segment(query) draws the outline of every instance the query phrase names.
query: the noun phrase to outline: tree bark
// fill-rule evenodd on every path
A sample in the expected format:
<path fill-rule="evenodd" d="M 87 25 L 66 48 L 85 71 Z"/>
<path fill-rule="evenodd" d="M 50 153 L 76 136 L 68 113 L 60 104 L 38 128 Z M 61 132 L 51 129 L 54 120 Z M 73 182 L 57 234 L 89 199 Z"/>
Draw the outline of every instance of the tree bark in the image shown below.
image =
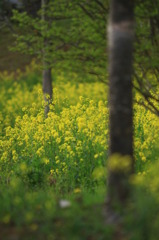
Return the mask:
<path fill-rule="evenodd" d="M 129 181 L 129 177 L 133 170 L 133 117 L 132 94 L 133 51 L 134 29 L 134 1 L 130 0 L 112 0 L 110 8 L 110 16 L 108 28 L 109 48 L 109 101 L 110 121 L 109 144 L 109 154 L 110 164 L 108 164 L 108 169 L 107 190 L 108 188 L 106 203 L 106 210 L 108 221 L 112 222 L 118 220 L 118 209 L 122 210 L 126 206 L 124 206 L 129 197 L 130 190 Z M 111 166 L 112 157 L 115 154 L 120 154 L 120 156 L 131 156 L 129 171 L 122 170 L 121 168 L 112 169 Z M 119 165 L 122 165 L 125 158 L 121 157 L 117 159 Z"/>
<path fill-rule="evenodd" d="M 43 56 L 43 91 L 45 104 L 45 108 L 44 113 L 45 111 L 45 116 L 47 117 L 49 110 L 49 106 L 52 100 L 52 94 L 53 96 L 52 87 L 52 83 L 51 68 L 49 63 L 47 59 L 47 54 L 46 50 L 48 46 L 48 39 L 46 38 L 44 38 Z M 47 20 L 46 15 L 46 7 L 49 1 L 47 0 L 41 0 L 42 16 L 42 20 L 45 22 Z M 43 31 L 47 31 L 47 29 L 46 29 Z"/>
<path fill-rule="evenodd" d="M 43 70 L 43 90 L 45 105 L 45 116 L 47 117 L 49 110 L 49 105 L 51 104 L 52 98 L 52 83 L 51 68 L 48 68 L 47 70 L 46 66 Z"/>

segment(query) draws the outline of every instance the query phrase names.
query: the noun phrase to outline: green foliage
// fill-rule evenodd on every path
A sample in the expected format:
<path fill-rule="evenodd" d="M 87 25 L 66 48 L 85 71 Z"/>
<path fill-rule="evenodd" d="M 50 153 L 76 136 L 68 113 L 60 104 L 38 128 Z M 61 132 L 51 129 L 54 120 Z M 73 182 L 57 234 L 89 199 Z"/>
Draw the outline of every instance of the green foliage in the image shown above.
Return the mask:
<path fill-rule="evenodd" d="M 63 208 L 59 201 L 66 201 L 65 195 L 61 200 L 61 195 L 55 194 L 51 188 L 46 190 L 44 189 L 33 192 L 29 190 L 17 179 L 13 179 L 10 183 L 7 191 L 2 186 L 0 193 L 0 202 L 1 206 L 0 211 L 0 221 L 1 235 L 4 239 L 8 239 L 13 236 L 13 234 L 10 230 L 14 228 L 14 236 L 19 238 L 28 240 L 35 239 L 73 239 L 77 239 L 77 240 L 90 238 L 103 240 L 106 238 L 111 238 L 112 232 L 112 228 L 109 226 L 105 226 L 101 210 L 102 205 L 105 195 L 105 191 L 102 189 L 97 190 L 95 195 L 87 192 L 79 193 L 75 193 L 67 196 L 67 202 L 71 205 Z"/>
<path fill-rule="evenodd" d="M 139 175 L 135 175 L 131 177 L 130 181 L 132 185 L 133 191 L 132 197 L 133 201 L 131 201 L 129 211 L 129 215 L 127 215 L 126 219 L 127 225 L 127 229 L 129 233 L 130 237 L 131 240 L 155 240 L 159 233 L 158 227 L 159 219 L 158 214 L 157 214 L 159 210 L 159 180 L 158 171 L 159 163 L 158 158 L 157 160 L 150 164 L 149 167 L 148 172 L 145 174 Z M 158 154 L 158 149 L 157 152 Z"/>
<path fill-rule="evenodd" d="M 54 68 L 59 68 L 64 71 L 73 71 L 79 74 L 84 78 L 84 75 L 92 75 L 101 81 L 106 82 L 107 76 L 106 68 L 107 64 L 107 35 L 106 30 L 109 7 L 108 1 L 79 1 L 64 1 L 66 2 L 60 1 L 54 1 L 45 6 L 45 19 L 41 19 L 42 14 L 44 9 L 39 12 L 39 16 L 33 18 L 24 13 L 19 13 L 15 11 L 13 19 L 15 20 L 21 29 L 20 33 L 16 35 L 16 45 L 12 49 L 27 53 L 36 55 L 41 61 L 44 50 L 45 53 L 45 59 L 50 66 Z M 157 116 L 159 112 L 158 106 L 159 96 L 157 91 L 158 79 L 158 39 L 159 35 L 158 28 L 158 13 L 156 9 L 159 4 L 158 0 L 155 0 L 153 4 L 149 1 L 143 1 L 137 0 L 135 7 L 136 24 L 135 61 L 135 76 L 134 87 L 140 92 L 143 97 L 140 101 L 140 105 L 145 105 L 153 111 Z"/>
<path fill-rule="evenodd" d="M 136 17 L 136 34 L 135 51 L 135 55 L 134 59 L 135 63 L 135 76 L 136 80 L 134 83 L 135 88 L 143 95 L 143 98 L 141 102 L 143 106 L 146 99 L 146 104 L 157 116 L 159 112 L 158 106 L 159 96 L 157 89 L 158 83 L 158 58 L 159 54 L 158 52 L 159 46 L 158 48 L 159 32 L 159 16 L 158 12 L 159 2 L 158 0 L 153 1 L 153 5 L 149 0 L 144 1 L 136 0 L 136 9 L 135 13 Z M 152 77 L 153 74 L 153 79 Z"/>
<path fill-rule="evenodd" d="M 104 15 L 104 9 L 102 12 L 102 16 L 100 16 L 100 7 L 97 8 L 99 12 L 95 13 L 91 13 L 96 20 L 92 24 L 92 18 L 88 15 L 87 15 L 83 9 L 84 3 L 76 1 L 54 1 L 51 2 L 41 10 L 36 18 L 29 16 L 25 12 L 21 13 L 14 11 L 13 19 L 20 28 L 20 32 L 15 35 L 16 42 L 12 50 L 18 51 L 35 55 L 40 59 L 42 59 L 43 52 L 45 52 L 45 59 L 51 67 L 55 68 L 57 66 L 66 71 L 73 70 L 75 72 L 80 72 L 81 75 L 86 74 L 91 74 L 98 77 L 104 78 L 106 74 L 105 67 L 106 59 L 105 30 L 106 18 Z M 88 5 L 89 10 L 96 7 L 96 3 L 95 2 Z M 43 14 L 46 16 L 42 18 Z"/>

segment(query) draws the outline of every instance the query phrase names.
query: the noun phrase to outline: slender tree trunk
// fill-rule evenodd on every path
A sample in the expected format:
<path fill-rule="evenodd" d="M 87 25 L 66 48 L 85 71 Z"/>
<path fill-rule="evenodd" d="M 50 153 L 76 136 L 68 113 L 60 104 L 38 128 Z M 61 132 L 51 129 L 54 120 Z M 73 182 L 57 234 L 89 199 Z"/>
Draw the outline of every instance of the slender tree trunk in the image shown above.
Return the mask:
<path fill-rule="evenodd" d="M 45 105 L 45 116 L 47 117 L 49 110 L 49 106 L 52 100 L 52 81 L 51 72 L 51 68 L 44 68 L 43 71 L 43 90 Z"/>
<path fill-rule="evenodd" d="M 52 100 L 52 94 L 53 96 L 52 87 L 52 83 L 51 68 L 49 63 L 47 59 L 47 54 L 46 49 L 48 46 L 48 39 L 44 38 L 43 58 L 43 90 L 45 105 L 45 116 L 47 117 L 49 110 L 49 106 Z M 46 0 L 41 0 L 42 14 L 42 20 L 45 22 L 47 20 L 45 11 L 47 3 L 50 1 Z M 42 30 L 45 31 L 47 31 L 47 29 Z"/>
<path fill-rule="evenodd" d="M 132 73 L 133 55 L 134 25 L 134 1 L 130 0 L 111 0 L 110 17 L 108 29 L 109 47 L 109 100 L 110 122 L 110 131 L 109 154 L 108 175 L 108 188 L 106 206 L 106 210 L 108 221 L 112 222 L 117 220 L 118 216 L 118 208 L 120 204 L 120 210 L 125 207 L 124 205 L 128 199 L 130 191 L 129 178 L 133 171 L 133 118 L 132 95 Z M 127 161 L 127 158 L 122 157 L 129 155 L 130 163 L 129 170 L 122 169 L 123 161 Z M 112 168 L 111 160 L 113 162 L 115 157 L 118 162 L 116 168 Z M 116 154 L 120 154 L 121 158 Z"/>

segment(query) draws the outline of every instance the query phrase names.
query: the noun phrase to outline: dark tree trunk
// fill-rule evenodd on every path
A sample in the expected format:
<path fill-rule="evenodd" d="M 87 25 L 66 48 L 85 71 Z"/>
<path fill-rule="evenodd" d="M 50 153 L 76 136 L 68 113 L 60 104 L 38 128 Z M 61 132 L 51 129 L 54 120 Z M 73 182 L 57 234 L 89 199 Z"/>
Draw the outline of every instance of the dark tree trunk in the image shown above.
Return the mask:
<path fill-rule="evenodd" d="M 114 221 L 117 216 L 117 211 L 116 207 L 120 205 L 121 210 L 129 196 L 129 177 L 133 170 L 133 120 L 132 97 L 132 80 L 133 60 L 134 20 L 134 1 L 130 0 L 111 0 L 110 17 L 108 29 L 109 45 L 109 99 L 110 121 L 110 135 L 109 150 L 110 164 L 108 164 L 108 188 L 106 208 L 108 219 L 108 221 Z M 112 157 L 115 154 L 119 154 L 122 156 L 130 156 L 130 167 L 128 171 L 122 170 L 119 166 L 115 169 L 110 167 L 111 165 Z M 126 158 L 119 158 L 116 156 L 119 165 L 122 166 L 124 159 L 127 160 Z"/>
<path fill-rule="evenodd" d="M 52 100 L 52 94 L 53 96 L 52 87 L 52 83 L 51 68 L 49 63 L 47 59 L 47 52 L 46 50 L 48 46 L 48 39 L 46 38 L 44 38 L 43 56 L 43 90 L 45 105 L 45 116 L 47 117 L 49 110 L 49 106 Z M 49 0 L 41 0 L 42 14 L 42 20 L 45 22 L 47 20 L 46 13 L 46 7 L 49 2 Z M 45 31 L 47 31 L 47 29 L 42 30 Z"/>
<path fill-rule="evenodd" d="M 44 68 L 43 71 L 43 90 L 45 105 L 45 116 L 47 117 L 49 110 L 49 105 L 51 104 L 52 98 L 52 81 L 51 72 L 51 68 Z"/>

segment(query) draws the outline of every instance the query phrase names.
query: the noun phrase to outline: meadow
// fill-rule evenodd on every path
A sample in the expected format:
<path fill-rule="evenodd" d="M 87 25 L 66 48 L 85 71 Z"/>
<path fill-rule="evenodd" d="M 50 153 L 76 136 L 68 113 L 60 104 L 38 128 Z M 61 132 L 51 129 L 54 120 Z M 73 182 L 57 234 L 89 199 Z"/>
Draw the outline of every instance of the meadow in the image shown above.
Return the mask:
<path fill-rule="evenodd" d="M 0 192 L 0 227 L 2 239 L 10 239 L 14 236 L 18 239 L 87 239 L 112 239 L 113 229 L 105 224 L 102 211 L 106 194 L 106 184 L 108 152 L 108 131 L 109 119 L 107 86 L 96 80 L 80 79 L 74 74 L 70 75 L 53 71 L 53 101 L 50 106 L 50 111 L 47 118 L 44 117 L 44 105 L 41 82 L 41 74 L 38 65 L 33 61 L 31 65 L 26 68 L 25 73 L 18 70 L 14 73 L 4 72 L 0 74 L 0 180 L 1 187 Z M 127 226 L 126 239 L 136 240 L 155 239 L 158 232 L 157 224 L 159 220 L 157 215 L 159 199 L 158 157 L 159 124 L 158 117 L 146 109 L 136 104 L 134 108 L 134 141 L 135 163 L 135 172 L 130 181 L 134 189 L 132 198 L 135 204 L 130 204 L 130 213 L 125 220 Z M 134 98 L 141 99 L 140 95 L 134 92 Z"/>

